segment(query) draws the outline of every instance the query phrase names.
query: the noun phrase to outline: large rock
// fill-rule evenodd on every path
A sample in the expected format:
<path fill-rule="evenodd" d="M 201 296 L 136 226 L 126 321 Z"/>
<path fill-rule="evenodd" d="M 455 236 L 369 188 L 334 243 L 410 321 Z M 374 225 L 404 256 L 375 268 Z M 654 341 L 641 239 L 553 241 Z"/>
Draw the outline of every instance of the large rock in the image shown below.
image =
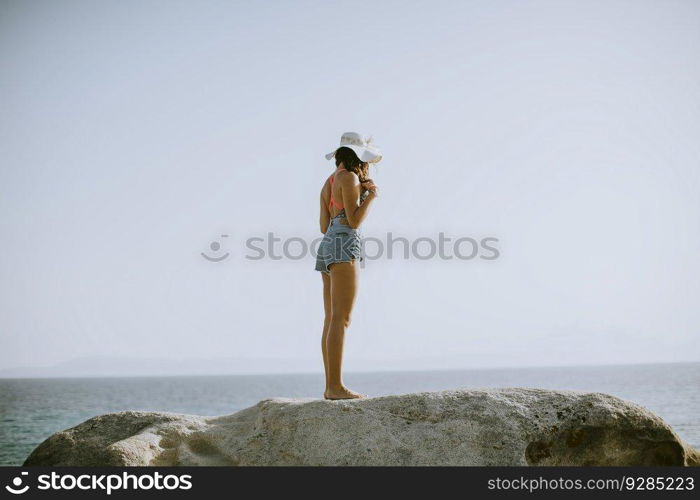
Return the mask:
<path fill-rule="evenodd" d="M 126 465 L 484 465 L 698 465 L 699 453 L 685 445 L 666 423 L 642 407 L 605 394 L 566 392 L 531 389 L 495 389 L 491 390 L 462 390 L 383 397 L 351 401 L 277 399 L 265 400 L 252 407 L 227 416 L 209 417 L 131 411 L 97 416 L 71 429 L 54 434 L 34 450 L 23 465 L 77 465 L 81 466 Z"/>

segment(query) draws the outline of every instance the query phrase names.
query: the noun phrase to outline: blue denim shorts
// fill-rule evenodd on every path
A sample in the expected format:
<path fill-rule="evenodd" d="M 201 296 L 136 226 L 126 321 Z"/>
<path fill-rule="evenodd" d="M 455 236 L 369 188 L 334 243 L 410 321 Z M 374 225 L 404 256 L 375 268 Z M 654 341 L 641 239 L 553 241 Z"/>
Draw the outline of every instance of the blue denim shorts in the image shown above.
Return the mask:
<path fill-rule="evenodd" d="M 361 237 L 359 231 L 347 225 L 344 211 L 342 211 L 336 217 L 332 218 L 323 239 L 319 245 L 317 255 L 315 270 L 327 273 L 329 273 L 329 266 L 334 263 L 347 262 L 354 260 L 362 261 L 361 250 Z"/>

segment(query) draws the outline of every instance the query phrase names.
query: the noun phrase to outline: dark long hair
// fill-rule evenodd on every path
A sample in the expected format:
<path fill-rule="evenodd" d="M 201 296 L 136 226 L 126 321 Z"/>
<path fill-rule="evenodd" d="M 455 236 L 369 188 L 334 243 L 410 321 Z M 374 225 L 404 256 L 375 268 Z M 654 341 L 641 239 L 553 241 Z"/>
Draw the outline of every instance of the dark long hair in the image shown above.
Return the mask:
<path fill-rule="evenodd" d="M 345 169 L 356 174 L 361 182 L 364 182 L 369 179 L 369 163 L 361 161 L 353 150 L 347 147 L 339 147 L 335 153 L 335 163 L 338 168 L 342 162 Z"/>

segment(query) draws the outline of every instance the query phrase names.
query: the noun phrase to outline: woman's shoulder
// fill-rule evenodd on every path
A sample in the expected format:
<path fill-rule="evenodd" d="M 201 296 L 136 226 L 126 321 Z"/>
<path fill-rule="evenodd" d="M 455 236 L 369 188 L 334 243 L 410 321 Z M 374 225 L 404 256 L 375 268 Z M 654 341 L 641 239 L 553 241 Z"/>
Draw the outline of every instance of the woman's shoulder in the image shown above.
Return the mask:
<path fill-rule="evenodd" d="M 359 178 L 357 174 L 353 172 L 346 170 L 341 170 L 336 173 L 336 180 L 341 183 L 347 185 L 352 185 L 359 184 Z"/>

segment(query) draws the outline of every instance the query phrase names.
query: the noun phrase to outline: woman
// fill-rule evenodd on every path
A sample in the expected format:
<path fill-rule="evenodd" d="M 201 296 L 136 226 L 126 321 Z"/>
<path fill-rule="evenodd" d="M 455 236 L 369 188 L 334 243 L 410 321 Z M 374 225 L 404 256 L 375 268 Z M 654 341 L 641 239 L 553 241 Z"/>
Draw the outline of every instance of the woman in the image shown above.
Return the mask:
<path fill-rule="evenodd" d="M 322 271 L 324 308 L 325 315 L 322 339 L 322 349 L 326 379 L 324 399 L 356 399 L 364 396 L 345 387 L 342 380 L 342 363 L 344 336 L 349 324 L 357 290 L 358 262 L 361 258 L 361 244 L 358 228 L 367 215 L 370 206 L 377 196 L 377 187 L 368 176 L 369 163 L 377 163 L 383 158 L 371 141 L 354 132 L 346 132 L 341 138 L 340 148 L 326 155 L 327 159 L 335 158 L 336 169 L 323 185 L 320 198 L 320 230 L 325 235 L 319 247 L 315 270 Z"/>

